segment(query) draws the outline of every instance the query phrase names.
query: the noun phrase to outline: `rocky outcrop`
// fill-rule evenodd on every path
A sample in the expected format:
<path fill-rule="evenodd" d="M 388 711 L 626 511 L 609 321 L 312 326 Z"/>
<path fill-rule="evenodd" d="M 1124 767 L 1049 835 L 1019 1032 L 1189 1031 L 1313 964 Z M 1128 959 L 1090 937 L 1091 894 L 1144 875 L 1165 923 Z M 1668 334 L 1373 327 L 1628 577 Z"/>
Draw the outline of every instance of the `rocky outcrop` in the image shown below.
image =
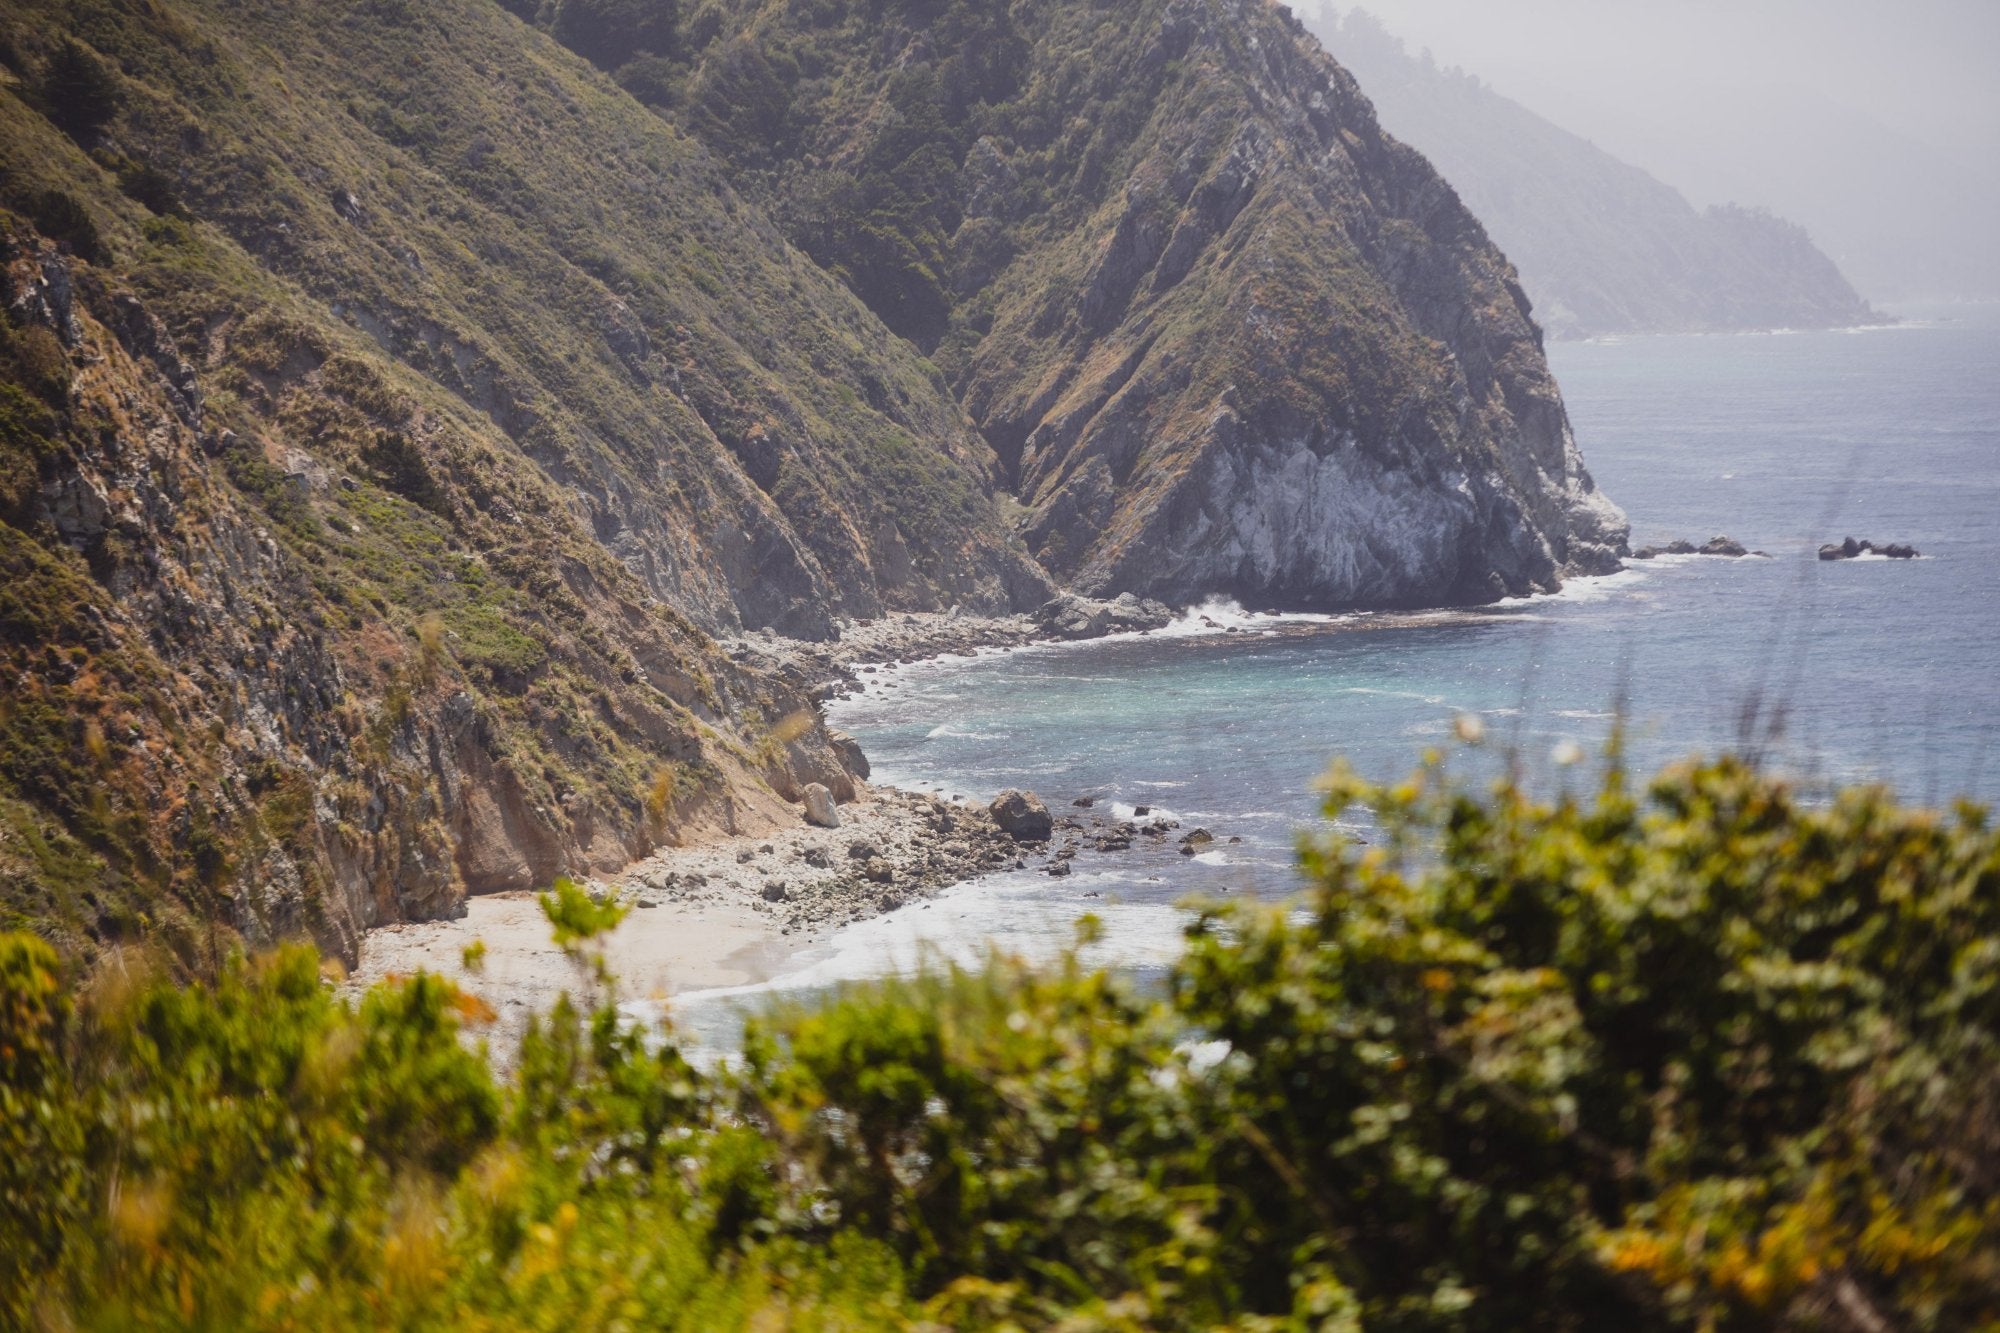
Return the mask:
<path fill-rule="evenodd" d="M 1632 552 L 1631 558 L 1635 560 L 1652 560 L 1664 555 L 1696 555 L 1726 558 L 1742 558 L 1752 556 L 1768 558 L 1767 552 L 1753 551 L 1726 535 L 1717 535 L 1699 546 L 1685 539 L 1676 539 L 1661 546 L 1646 546 Z"/>
<path fill-rule="evenodd" d="M 1074 594 L 1064 594 L 1043 605 L 1035 614 L 1036 625 L 1044 634 L 1070 640 L 1100 637 L 1114 633 L 1147 631 L 1166 627 L 1174 618 L 1174 612 L 1163 603 L 1126 593 L 1107 601 L 1094 600 Z"/>
<path fill-rule="evenodd" d="M 1916 559 L 1922 554 L 1915 548 L 1906 544 L 1890 544 L 1878 546 L 1870 541 L 1856 539 L 1850 536 L 1840 543 L 1822 545 L 1818 551 L 1818 559 L 1822 561 L 1832 561 L 1856 559 L 1866 555 L 1874 555 L 1892 559 Z"/>
<path fill-rule="evenodd" d="M 1009 789 L 1000 793 L 991 804 L 988 812 L 994 823 L 1004 832 L 1019 842 L 1047 842 L 1053 834 L 1053 819 L 1046 805 L 1034 793 Z"/>

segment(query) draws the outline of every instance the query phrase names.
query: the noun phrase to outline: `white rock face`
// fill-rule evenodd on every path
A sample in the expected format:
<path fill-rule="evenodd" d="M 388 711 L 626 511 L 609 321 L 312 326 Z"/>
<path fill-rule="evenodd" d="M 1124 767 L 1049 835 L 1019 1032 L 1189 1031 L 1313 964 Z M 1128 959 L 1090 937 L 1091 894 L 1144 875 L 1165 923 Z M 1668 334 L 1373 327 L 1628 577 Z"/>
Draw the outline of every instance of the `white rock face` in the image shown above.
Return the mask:
<path fill-rule="evenodd" d="M 1172 497 L 1117 551 L 1141 553 L 1141 559 L 1099 563 L 1078 579 L 1079 586 L 1118 586 L 1173 600 L 1220 591 L 1258 602 L 1318 606 L 1396 607 L 1479 601 L 1558 588 L 1563 576 L 1615 570 L 1627 528 L 1623 513 L 1592 483 L 1566 427 L 1548 450 L 1555 466 L 1544 470 L 1531 453 L 1506 470 L 1488 456 L 1476 468 L 1410 448 L 1369 449 L 1350 436 L 1316 447 L 1305 439 L 1260 440 L 1225 408 L 1213 420 L 1209 446 Z"/>
<path fill-rule="evenodd" d="M 816 826 L 829 829 L 840 827 L 840 818 L 831 792 L 823 784 L 811 783 L 803 789 L 806 822 Z"/>

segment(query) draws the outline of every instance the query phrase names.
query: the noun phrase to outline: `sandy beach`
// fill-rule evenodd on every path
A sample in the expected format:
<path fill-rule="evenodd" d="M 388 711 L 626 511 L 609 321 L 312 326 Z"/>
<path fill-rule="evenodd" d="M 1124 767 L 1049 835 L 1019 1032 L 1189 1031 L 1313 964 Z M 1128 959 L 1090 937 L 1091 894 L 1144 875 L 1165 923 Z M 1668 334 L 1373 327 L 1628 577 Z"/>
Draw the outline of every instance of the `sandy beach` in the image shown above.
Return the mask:
<path fill-rule="evenodd" d="M 1020 843 L 1001 831 L 984 807 L 878 786 L 840 809 L 840 828 L 806 826 L 663 851 L 613 877 L 583 882 L 588 891 L 627 906 L 629 914 L 603 945 L 621 999 L 664 998 L 695 990 L 760 983 L 780 974 L 797 954 L 854 921 L 901 909 L 991 871 L 1045 864 L 1064 857 L 1064 842 Z M 460 919 L 384 926 L 370 932 L 346 989 L 355 994 L 376 982 L 423 971 L 449 978 L 486 1003 L 496 1016 L 484 1031 L 497 1055 L 509 1050 L 529 1014 L 546 1011 L 564 991 L 579 992 L 586 978 L 553 943 L 535 893 L 475 896 Z M 1065 811 L 1062 827 L 1075 830 L 1105 821 Z M 485 947 L 477 968 L 466 966 L 465 951 L 476 943 Z"/>
<path fill-rule="evenodd" d="M 1040 867 L 1061 875 L 1079 845 L 1122 851 L 1141 833 L 1163 836 L 1167 829 L 1136 829 L 1046 792 L 1055 815 L 1055 837 L 1049 842 L 1018 842 L 1000 829 L 985 806 L 861 783 L 856 801 L 839 807 L 840 827 L 828 829 L 805 824 L 665 849 L 610 876 L 582 881 L 587 891 L 631 909 L 602 947 L 621 999 L 665 999 L 692 991 L 757 984 L 782 974 L 797 955 L 850 924 L 931 898 L 946 888 L 1004 869 Z M 377 982 L 422 971 L 448 978 L 486 1003 L 495 1016 L 479 1032 L 503 1061 L 530 1014 L 547 1011 L 565 991 L 578 993 L 587 981 L 553 942 L 535 892 L 472 897 L 458 919 L 392 924 L 370 930 L 344 990 L 355 995 Z M 993 618 L 936 613 L 896 615 L 842 626 L 842 638 L 824 645 L 755 634 L 724 642 L 731 655 L 805 686 L 822 699 L 853 688 L 879 669 L 944 654 L 1121 631 L 1135 622 L 1112 617 L 1083 632 L 1056 633 L 1028 616 Z M 483 945 L 477 967 L 466 966 L 466 950 Z M 1086 611 L 1112 604 L 1078 602 Z"/>

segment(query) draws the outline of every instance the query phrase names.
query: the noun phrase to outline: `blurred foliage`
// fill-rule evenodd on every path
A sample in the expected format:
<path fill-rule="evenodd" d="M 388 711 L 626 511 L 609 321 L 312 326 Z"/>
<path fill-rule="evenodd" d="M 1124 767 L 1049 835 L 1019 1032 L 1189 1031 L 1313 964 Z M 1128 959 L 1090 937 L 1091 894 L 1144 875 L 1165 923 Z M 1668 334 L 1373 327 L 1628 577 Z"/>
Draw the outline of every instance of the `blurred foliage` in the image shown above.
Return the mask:
<path fill-rule="evenodd" d="M 2000 1000 L 2000 841 L 1982 810 L 1912 811 L 1869 789 L 1810 804 L 1781 782 L 1728 760 L 1672 769 L 1635 794 L 1615 767 L 1594 793 L 1541 802 L 1510 785 L 1470 792 L 1434 761 L 1392 787 L 1333 774 L 1328 810 L 1365 803 L 1382 833 L 1365 849 L 1330 835 L 1301 849 L 1310 890 L 1293 904 L 1205 909 L 1164 986 L 1147 987 L 1067 961 L 1039 973 L 1010 962 L 863 987 L 753 1021 L 738 1067 L 699 1073 L 663 1032 L 564 1003 L 529 1027 L 502 1083 L 464 1040 L 484 1006 L 427 975 L 340 1001 L 300 949 L 230 965 L 212 986 L 178 990 L 126 955 L 74 977 L 35 939 L 0 941 L 0 1299 L 9 1325 L 28 1327 L 934 1327 L 1450 1329 L 2000 1328 L 1994 1035 Z M 561 885 L 545 904 L 573 948 L 615 924 L 615 916 Z"/>

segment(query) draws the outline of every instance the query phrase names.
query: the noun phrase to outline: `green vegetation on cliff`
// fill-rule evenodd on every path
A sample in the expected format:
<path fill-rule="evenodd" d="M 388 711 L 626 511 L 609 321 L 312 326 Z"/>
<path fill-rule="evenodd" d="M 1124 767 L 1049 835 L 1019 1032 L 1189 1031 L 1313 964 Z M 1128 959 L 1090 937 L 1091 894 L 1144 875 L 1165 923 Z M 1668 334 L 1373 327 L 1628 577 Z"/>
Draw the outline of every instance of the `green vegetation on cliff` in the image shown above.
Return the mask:
<path fill-rule="evenodd" d="M 1117 6 L 1074 0 L 762 0 L 684 6 L 670 42 L 647 4 L 593 6 L 626 33 L 595 57 L 716 154 L 736 188 L 938 365 L 984 434 L 1026 510 L 1021 531 L 1049 572 L 1089 592 L 1133 591 L 1179 601 L 1222 592 L 1267 605 L 1429 605 L 1549 587 L 1566 572 L 1602 570 L 1622 540 L 1622 519 L 1593 492 L 1510 266 L 1421 157 L 1382 134 L 1364 97 L 1281 4 L 1151 0 Z M 544 4 L 530 16 L 559 36 L 570 5 Z"/>
<path fill-rule="evenodd" d="M 25 3 L 0 8 L 0 249 L 7 309 L 0 340 L 0 918 L 81 950 L 148 936 L 191 965 L 215 963 L 232 940 L 308 935 L 348 956 L 368 923 L 451 912 L 465 895 L 618 866 L 663 841 L 781 814 L 804 781 L 848 784 L 822 734 L 778 726 L 810 701 L 725 659 L 706 633 L 768 625 L 813 638 L 837 616 L 959 604 L 994 611 L 1039 601 L 1049 587 L 999 521 L 987 448 L 930 366 L 732 192 L 702 151 L 559 46 L 484 0 L 431 4 Z"/>
<path fill-rule="evenodd" d="M 32 938 L 0 941 L 0 1293 L 9 1322 L 27 1327 L 923 1327 L 1487 1329 L 1991 1329 L 2000 1306 L 1995 1035 L 2000 1035 L 2000 841 L 1982 810 L 1905 810 L 1871 789 L 1810 806 L 1779 782 L 1730 761 L 1672 769 L 1635 794 L 1614 771 L 1594 794 L 1542 804 L 1507 786 L 1474 796 L 1434 764 L 1390 788 L 1333 776 L 1329 808 L 1365 801 L 1386 835 L 1368 849 L 1332 839 L 1305 847 L 1310 892 L 1292 910 L 1232 905 L 1200 916 L 1182 960 L 1156 992 L 1068 965 L 1038 975 L 1011 965 L 858 989 L 754 1024 L 740 1069 L 702 1074 L 660 1037 L 566 1006 L 528 1033 L 503 1084 L 461 1040 L 480 1006 L 429 976 L 338 1001 L 300 950 L 235 964 L 197 990 L 162 984 L 133 953 L 75 974 Z M 545 901 L 592 993 L 594 907 L 572 891 Z"/>

